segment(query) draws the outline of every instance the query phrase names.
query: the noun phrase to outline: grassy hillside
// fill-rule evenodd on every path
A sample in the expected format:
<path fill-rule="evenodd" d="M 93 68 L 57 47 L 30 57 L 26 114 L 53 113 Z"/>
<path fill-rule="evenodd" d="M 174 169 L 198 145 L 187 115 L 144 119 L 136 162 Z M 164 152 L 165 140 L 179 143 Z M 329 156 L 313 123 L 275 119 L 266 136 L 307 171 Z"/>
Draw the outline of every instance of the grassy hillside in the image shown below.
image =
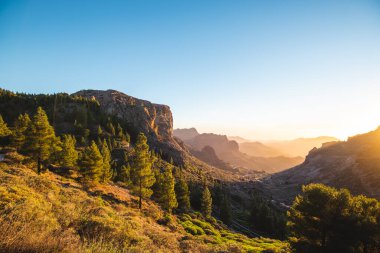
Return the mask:
<path fill-rule="evenodd" d="M 151 201 L 144 201 L 142 211 L 137 210 L 137 199 L 124 188 L 112 183 L 104 185 L 99 184 L 90 186 L 81 184 L 73 178 L 66 178 L 48 171 L 38 176 L 32 169 L 35 165 L 16 152 L 6 154 L 5 162 L 0 163 L 0 232 L 0 252 L 7 252 L 288 252 L 288 244 L 277 240 L 261 238 L 252 239 L 229 230 L 221 223 L 212 218 L 206 221 L 200 214 L 192 213 L 178 216 L 166 214 L 158 205 Z"/>

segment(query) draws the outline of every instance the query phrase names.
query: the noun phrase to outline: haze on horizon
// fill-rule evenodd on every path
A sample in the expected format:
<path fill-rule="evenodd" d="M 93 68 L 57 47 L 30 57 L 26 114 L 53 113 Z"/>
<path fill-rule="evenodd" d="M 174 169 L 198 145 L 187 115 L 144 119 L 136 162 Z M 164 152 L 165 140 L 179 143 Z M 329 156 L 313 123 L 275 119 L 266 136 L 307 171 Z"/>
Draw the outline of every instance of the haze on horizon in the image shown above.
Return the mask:
<path fill-rule="evenodd" d="M 0 5 L 0 87 L 19 92 L 43 93 L 64 92 L 71 93 L 81 89 L 115 89 L 136 97 L 169 105 L 173 112 L 175 128 L 195 127 L 198 131 L 241 136 L 252 140 L 279 139 L 291 139 L 299 137 L 334 136 L 342 139 L 377 128 L 380 124 L 380 3 L 375 0 L 351 1 L 194 1 L 22 1 L 1 0 Z"/>

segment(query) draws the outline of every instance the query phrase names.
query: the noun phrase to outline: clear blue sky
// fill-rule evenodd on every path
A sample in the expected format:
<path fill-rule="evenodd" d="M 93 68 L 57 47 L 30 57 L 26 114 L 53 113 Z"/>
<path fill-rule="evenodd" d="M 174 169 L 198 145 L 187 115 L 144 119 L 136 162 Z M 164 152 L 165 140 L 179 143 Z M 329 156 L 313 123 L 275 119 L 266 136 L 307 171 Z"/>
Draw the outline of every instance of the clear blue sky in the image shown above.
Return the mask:
<path fill-rule="evenodd" d="M 286 139 L 301 136 L 334 135 L 343 138 L 349 135 L 372 129 L 380 125 L 380 1 L 362 0 L 267 1 L 177 0 L 125 1 L 36 0 L 32 1 L 0 0 L 0 87 L 14 91 L 40 93 L 66 92 L 70 93 L 82 89 L 116 89 L 137 97 L 169 105 L 173 111 L 175 127 L 196 127 L 202 132 L 212 132 L 243 136 L 254 139 Z"/>

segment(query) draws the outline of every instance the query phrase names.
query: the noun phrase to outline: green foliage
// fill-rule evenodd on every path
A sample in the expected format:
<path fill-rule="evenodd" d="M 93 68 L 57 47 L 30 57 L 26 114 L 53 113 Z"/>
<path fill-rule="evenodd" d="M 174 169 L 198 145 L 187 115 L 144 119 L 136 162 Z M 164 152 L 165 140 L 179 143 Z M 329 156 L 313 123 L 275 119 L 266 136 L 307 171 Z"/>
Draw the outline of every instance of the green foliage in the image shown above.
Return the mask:
<path fill-rule="evenodd" d="M 153 192 L 151 189 L 152 185 L 155 183 L 155 179 L 154 174 L 152 170 L 152 166 L 153 160 L 149 151 L 149 147 L 147 143 L 147 137 L 142 133 L 140 133 L 137 138 L 137 141 L 135 145 L 135 153 L 133 161 L 133 166 L 131 170 L 131 178 L 133 190 L 139 197 L 139 208 L 141 209 L 142 202 L 142 198 L 146 198 L 151 196 Z"/>
<path fill-rule="evenodd" d="M 78 156 L 78 152 L 76 150 L 76 138 L 70 135 L 63 135 L 62 140 L 61 149 L 62 149 L 59 155 L 60 157 L 59 162 L 61 166 L 69 167 L 73 167 L 77 165 Z"/>
<path fill-rule="evenodd" d="M 25 145 L 26 137 L 26 130 L 30 127 L 31 121 L 29 116 L 26 112 L 25 114 L 20 114 L 14 123 L 14 128 L 11 140 L 12 144 L 12 146 L 16 148 L 17 150 L 22 151 Z"/>
<path fill-rule="evenodd" d="M 129 185 L 131 183 L 131 179 L 130 175 L 131 171 L 131 168 L 129 164 L 125 164 L 127 165 L 122 165 L 120 169 L 120 171 L 119 180 L 127 185 Z"/>
<path fill-rule="evenodd" d="M 94 141 L 92 141 L 91 145 L 85 148 L 83 155 L 81 159 L 81 171 L 85 180 L 95 183 L 100 181 L 103 173 L 103 157 Z"/>
<path fill-rule="evenodd" d="M 174 186 L 175 188 L 175 183 L 171 167 L 166 167 L 162 173 L 158 173 L 156 180 L 157 187 L 155 188 L 159 191 L 155 194 L 157 195 L 157 200 L 165 210 L 171 213 L 173 209 L 177 208 L 178 204 L 176 197 L 175 191 Z"/>
<path fill-rule="evenodd" d="M 211 194 L 207 186 L 204 186 L 204 189 L 202 195 L 201 204 L 201 208 L 202 214 L 206 217 L 211 217 L 212 207 L 212 199 Z"/>
<path fill-rule="evenodd" d="M 51 154 L 55 152 L 57 148 L 58 141 L 55 135 L 55 132 L 53 128 L 50 124 L 47 116 L 44 110 L 40 107 L 38 107 L 37 110 L 32 119 L 32 122 L 26 132 L 27 133 L 26 140 L 26 147 L 27 151 L 33 155 L 38 161 L 38 173 L 41 169 L 40 167 L 41 161 L 45 161 L 49 159 Z"/>
<path fill-rule="evenodd" d="M 8 136 L 12 133 L 11 132 L 8 127 L 6 123 L 5 123 L 1 114 L 0 115 L 0 137 L 3 137 Z"/>
<path fill-rule="evenodd" d="M 177 199 L 178 205 L 178 209 L 183 212 L 186 212 L 190 210 L 190 195 L 187 182 L 185 180 L 182 173 L 180 171 L 177 175 L 177 177 L 175 187 L 175 191 Z"/>
<path fill-rule="evenodd" d="M 298 252 L 376 252 L 380 245 L 380 204 L 377 200 L 368 198 L 362 196 L 352 197 L 348 190 L 344 189 L 339 190 L 320 184 L 311 184 L 303 187 L 303 195 L 297 197 L 288 213 L 288 226 L 292 236 L 290 240 L 293 248 Z"/>
<path fill-rule="evenodd" d="M 266 252 L 283 253 L 290 252 L 287 244 L 280 241 L 266 238 L 249 238 L 243 235 L 229 231 L 224 225 L 216 221 L 206 221 L 202 215 L 195 213 L 191 213 L 187 214 L 183 214 L 179 216 L 180 222 L 186 232 L 201 240 L 203 240 L 208 243 L 220 247 L 218 252 Z"/>
<path fill-rule="evenodd" d="M 112 177 L 112 173 L 111 164 L 112 160 L 111 158 L 111 154 L 106 141 L 104 140 L 101 147 L 101 152 L 103 159 L 103 165 L 101 178 L 101 182 L 105 183 L 110 181 L 110 180 Z"/>
<path fill-rule="evenodd" d="M 250 213 L 249 222 L 253 230 L 261 234 L 265 234 L 265 235 L 274 237 L 282 239 L 286 238 L 286 218 L 283 212 L 279 211 L 272 205 L 270 201 L 267 200 L 256 194 L 253 199 L 251 208 Z"/>
<path fill-rule="evenodd" d="M 107 125 L 107 130 L 110 132 L 111 136 L 115 136 L 115 133 L 116 135 L 114 124 L 113 126 L 112 122 L 108 122 Z"/>
<path fill-rule="evenodd" d="M 230 199 L 229 195 L 228 195 L 225 193 L 223 197 L 220 209 L 220 219 L 227 225 L 231 225 L 232 219 L 232 215 Z"/>

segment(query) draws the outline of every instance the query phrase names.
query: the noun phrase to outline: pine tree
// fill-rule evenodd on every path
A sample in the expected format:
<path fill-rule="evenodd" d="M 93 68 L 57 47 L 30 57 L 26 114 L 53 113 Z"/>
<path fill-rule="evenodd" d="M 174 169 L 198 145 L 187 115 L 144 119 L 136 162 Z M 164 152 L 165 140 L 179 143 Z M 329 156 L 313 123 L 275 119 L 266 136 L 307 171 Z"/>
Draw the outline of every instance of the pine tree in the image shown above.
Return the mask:
<path fill-rule="evenodd" d="M 207 218 L 211 216 L 212 208 L 212 199 L 211 194 L 207 186 L 204 186 L 204 189 L 202 194 L 201 203 L 201 210 L 203 215 Z"/>
<path fill-rule="evenodd" d="M 41 162 L 48 160 L 52 152 L 52 147 L 56 145 L 56 141 L 57 141 L 53 127 L 49 124 L 48 118 L 44 110 L 40 107 L 38 107 L 36 114 L 33 116 L 32 123 L 27 131 L 27 140 L 26 138 L 27 149 L 30 153 L 36 157 L 38 164 L 38 173 L 42 172 L 41 171 Z"/>
<path fill-rule="evenodd" d="M 103 158 L 95 142 L 93 140 L 91 144 L 91 145 L 85 148 L 83 156 L 81 160 L 81 170 L 83 175 L 86 180 L 91 181 L 96 183 L 97 181 L 98 183 L 101 178 L 103 169 Z"/>
<path fill-rule="evenodd" d="M 180 210 L 185 212 L 189 210 L 190 208 L 190 195 L 188 185 L 184 178 L 182 173 L 179 173 L 178 176 L 175 187 L 176 197 L 177 197 L 178 207 Z"/>
<path fill-rule="evenodd" d="M 129 144 L 130 142 L 130 136 L 126 131 L 125 136 L 125 142 L 126 140 Z"/>
<path fill-rule="evenodd" d="M 2 115 L 0 115 L 0 137 L 4 137 L 8 136 L 12 133 L 7 126 L 7 125 L 4 121 L 2 117 Z"/>
<path fill-rule="evenodd" d="M 76 140 L 73 136 L 69 135 L 63 135 L 62 142 L 61 146 L 62 150 L 60 154 L 60 165 L 62 166 L 69 167 L 73 167 L 77 165 L 78 155 L 78 153 L 75 148 L 76 144 Z"/>
<path fill-rule="evenodd" d="M 97 129 L 97 135 L 98 137 L 102 136 L 103 132 L 101 126 L 99 125 Z"/>
<path fill-rule="evenodd" d="M 127 185 L 129 185 L 131 182 L 130 176 L 131 168 L 129 164 L 125 165 L 122 165 L 120 169 L 120 173 L 119 180 Z"/>
<path fill-rule="evenodd" d="M 120 141 L 124 140 L 125 138 L 124 133 L 123 135 L 123 130 L 120 124 L 118 122 L 116 129 L 116 133 L 117 139 L 118 137 Z"/>
<path fill-rule="evenodd" d="M 113 122 L 108 122 L 107 127 L 107 129 L 111 135 L 111 136 L 115 136 L 115 128 L 113 124 L 111 123 Z"/>
<path fill-rule="evenodd" d="M 101 152 L 103 159 L 103 167 L 102 171 L 101 182 L 105 183 L 109 181 L 112 177 L 111 162 L 111 154 L 106 141 L 104 140 L 101 147 Z"/>
<path fill-rule="evenodd" d="M 20 114 L 14 123 L 14 130 L 12 136 L 11 142 L 13 147 L 15 147 L 17 151 L 22 151 L 24 147 L 26 139 L 26 131 L 30 125 L 31 121 L 29 115 L 25 113 L 24 115 Z"/>
<path fill-rule="evenodd" d="M 178 203 L 177 201 L 174 186 L 175 188 L 175 183 L 171 167 L 165 169 L 163 173 L 159 173 L 158 178 L 158 201 L 164 209 L 170 213 L 171 213 L 172 209 L 178 207 Z"/>
<path fill-rule="evenodd" d="M 142 206 L 142 198 L 146 198 L 151 196 L 153 192 L 151 189 L 152 185 L 155 183 L 155 179 L 154 174 L 152 170 L 152 159 L 150 154 L 146 136 L 142 132 L 138 136 L 137 141 L 135 147 L 135 153 L 133 166 L 131 170 L 131 178 L 133 187 L 133 191 L 139 196 L 139 210 Z"/>
<path fill-rule="evenodd" d="M 221 203 L 220 218 L 226 225 L 230 225 L 232 220 L 231 207 L 230 200 L 229 196 L 225 193 L 224 195 Z"/>

